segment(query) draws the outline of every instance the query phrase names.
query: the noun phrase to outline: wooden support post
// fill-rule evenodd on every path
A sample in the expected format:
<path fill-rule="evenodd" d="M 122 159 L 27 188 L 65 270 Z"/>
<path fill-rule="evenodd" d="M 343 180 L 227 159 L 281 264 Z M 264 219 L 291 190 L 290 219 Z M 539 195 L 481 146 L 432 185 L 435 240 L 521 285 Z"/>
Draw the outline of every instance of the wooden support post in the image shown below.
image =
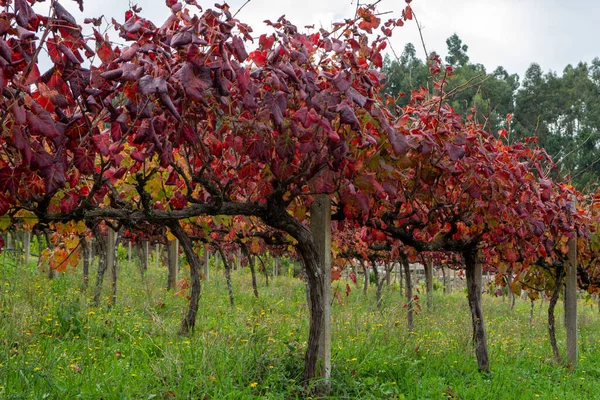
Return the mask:
<path fill-rule="evenodd" d="M 322 284 L 323 300 L 323 329 L 319 341 L 319 360 L 321 367 L 321 378 L 329 381 L 331 374 L 331 271 L 331 205 L 329 197 L 326 194 L 317 195 L 311 207 L 311 214 L 310 227 L 316 244 L 319 260 L 319 264 L 323 277 Z"/>
<path fill-rule="evenodd" d="M 129 266 L 131 264 L 132 252 L 132 243 L 130 239 L 128 239 L 128 253 L 127 251 L 128 258 L 128 262 Z"/>
<path fill-rule="evenodd" d="M 111 283 L 112 293 L 111 302 L 113 305 L 116 304 L 117 280 L 117 273 L 116 256 L 116 231 L 109 226 L 107 230 L 108 231 L 107 236 L 106 259 L 108 271 L 111 278 Z"/>
<path fill-rule="evenodd" d="M 204 275 L 206 282 L 208 282 L 210 278 L 210 256 L 209 245 L 205 243 L 204 248 L 204 252 L 203 256 L 204 262 Z"/>
<path fill-rule="evenodd" d="M 174 289 L 176 285 L 178 277 L 178 271 L 179 267 L 178 263 L 179 255 L 179 250 L 178 241 L 176 238 L 173 240 L 169 240 L 167 249 L 168 253 L 168 271 L 167 290 Z"/>
<path fill-rule="evenodd" d="M 574 229 L 572 237 L 568 242 L 568 259 L 566 271 L 565 304 L 566 343 L 567 345 L 567 360 L 572 366 L 576 365 L 578 358 L 577 331 L 577 233 Z M 571 203 L 572 212 L 576 213 L 576 204 L 574 198 Z"/>
<path fill-rule="evenodd" d="M 24 230 L 23 233 L 23 240 L 24 258 L 24 262 L 25 266 L 28 266 L 30 261 L 30 250 L 31 234 L 29 230 Z"/>
<path fill-rule="evenodd" d="M 425 269 L 426 289 L 427 305 L 427 309 L 430 310 L 433 308 L 433 263 L 430 261 L 423 260 L 424 267 Z"/>

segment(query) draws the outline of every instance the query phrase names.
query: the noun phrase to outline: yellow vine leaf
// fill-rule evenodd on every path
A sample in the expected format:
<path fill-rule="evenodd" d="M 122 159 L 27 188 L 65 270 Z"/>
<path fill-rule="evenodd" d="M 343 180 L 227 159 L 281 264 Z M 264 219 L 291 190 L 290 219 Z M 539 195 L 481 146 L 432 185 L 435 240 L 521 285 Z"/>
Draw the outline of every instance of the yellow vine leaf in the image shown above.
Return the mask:
<path fill-rule="evenodd" d="M 18 211 L 15 215 L 15 217 L 24 219 L 23 220 L 23 226 L 28 229 L 32 229 L 38 221 L 38 220 L 36 216 L 33 212 L 27 210 L 23 210 L 23 209 Z"/>

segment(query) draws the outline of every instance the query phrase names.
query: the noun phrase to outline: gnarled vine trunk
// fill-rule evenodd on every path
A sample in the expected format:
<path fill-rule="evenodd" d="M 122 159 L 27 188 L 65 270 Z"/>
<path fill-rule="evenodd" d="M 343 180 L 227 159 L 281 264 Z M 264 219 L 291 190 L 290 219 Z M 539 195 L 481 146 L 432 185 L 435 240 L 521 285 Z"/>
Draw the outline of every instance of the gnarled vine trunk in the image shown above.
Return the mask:
<path fill-rule="evenodd" d="M 414 331 L 413 306 L 413 301 L 412 282 L 409 262 L 407 256 L 402 256 L 401 261 L 404 271 L 406 286 L 406 297 L 407 305 L 406 303 L 407 311 L 407 320 L 409 331 Z"/>
<path fill-rule="evenodd" d="M 201 287 L 200 276 L 201 263 L 199 258 L 195 251 L 194 251 L 192 242 L 188 235 L 183 229 L 178 221 L 171 221 L 167 225 L 173 234 L 179 241 L 184 251 L 189 264 L 190 270 L 191 289 L 189 298 L 188 309 L 180 327 L 179 333 L 182 335 L 193 332 L 195 325 L 198 308 Z"/>
<path fill-rule="evenodd" d="M 320 376 L 328 380 L 327 372 L 329 374 L 330 359 L 319 360 L 321 354 L 328 358 L 328 351 L 320 352 L 321 339 L 330 340 L 330 332 L 325 329 L 329 321 L 325 321 L 326 309 L 329 305 L 327 288 L 330 288 L 330 281 L 326 281 L 326 275 L 323 267 L 320 262 L 319 252 L 312 232 L 298 220 L 288 214 L 285 208 L 276 206 L 270 209 L 262 218 L 269 226 L 288 232 L 297 241 L 296 249 L 302 260 L 305 270 L 308 290 L 310 319 L 309 324 L 309 332 L 304 367 L 304 378 L 307 382 L 317 376 L 317 368 L 321 366 Z"/>
<path fill-rule="evenodd" d="M 489 373 L 490 371 L 487 341 L 486 336 L 484 319 L 481 306 L 481 295 L 482 291 L 481 282 L 481 264 L 477 263 L 476 255 L 477 251 L 473 249 L 468 249 L 463 252 L 465 264 L 465 268 L 467 284 L 467 295 L 472 318 L 473 338 L 475 346 L 475 350 L 479 371 Z"/>
<path fill-rule="evenodd" d="M 555 359 L 558 363 L 562 363 L 562 358 L 558 349 L 556 337 L 555 309 L 555 308 L 558 301 L 564 277 L 564 267 L 558 267 L 556 271 L 555 286 L 553 290 L 553 293 L 550 299 L 548 307 L 548 331 L 550 343 L 552 348 Z"/>

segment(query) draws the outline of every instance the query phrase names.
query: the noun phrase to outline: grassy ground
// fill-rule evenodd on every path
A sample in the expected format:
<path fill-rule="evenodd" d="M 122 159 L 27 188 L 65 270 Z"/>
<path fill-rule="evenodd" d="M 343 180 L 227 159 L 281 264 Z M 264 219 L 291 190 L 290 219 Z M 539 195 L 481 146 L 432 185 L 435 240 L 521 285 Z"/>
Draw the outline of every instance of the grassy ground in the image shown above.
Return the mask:
<path fill-rule="evenodd" d="M 192 337 L 180 337 L 176 332 L 185 307 L 185 296 L 175 296 L 162 289 L 166 281 L 166 268 L 152 268 L 145 283 L 141 281 L 135 267 L 123 265 L 117 305 L 111 308 L 106 306 L 90 307 L 90 293 L 80 293 L 80 272 L 70 271 L 50 281 L 33 267 L 16 266 L 0 254 L 0 399 L 155 399 L 188 398 L 199 399 L 308 398 L 300 381 L 308 326 L 303 283 L 284 277 L 277 278 L 268 289 L 260 279 L 260 299 L 252 296 L 249 275 L 243 272 L 233 274 L 236 308 L 229 307 L 223 278 L 213 271 L 212 281 L 203 286 L 197 330 Z M 545 308 L 536 303 L 533 327 L 529 328 L 529 301 L 518 300 L 516 308 L 512 313 L 502 299 L 483 296 L 492 368 L 492 375 L 478 374 L 470 342 L 470 323 L 465 293 L 436 294 L 434 310 L 420 312 L 415 319 L 416 333 L 407 332 L 399 291 L 385 287 L 383 313 L 375 310 L 374 289 L 364 298 L 360 287 L 354 287 L 349 296 L 345 296 L 345 282 L 337 282 L 343 301 L 342 306 L 336 301 L 333 308 L 333 365 L 331 398 L 393 399 L 583 399 L 600 398 L 600 351 L 600 327 L 598 310 L 581 301 L 579 348 L 581 360 L 575 370 L 554 364 L 547 338 Z M 564 347 L 561 310 L 558 310 L 559 346 Z"/>

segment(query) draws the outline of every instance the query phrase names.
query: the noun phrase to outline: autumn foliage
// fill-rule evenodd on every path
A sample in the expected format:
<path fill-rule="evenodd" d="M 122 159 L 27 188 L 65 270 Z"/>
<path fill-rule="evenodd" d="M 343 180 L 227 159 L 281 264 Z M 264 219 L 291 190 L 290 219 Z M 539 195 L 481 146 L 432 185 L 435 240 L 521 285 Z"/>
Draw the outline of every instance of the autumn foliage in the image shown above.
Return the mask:
<path fill-rule="evenodd" d="M 414 88 L 409 105 L 400 109 L 393 98 L 382 97 L 382 55 L 393 29 L 414 18 L 408 0 L 400 18 L 382 21 L 374 6 L 361 6 L 354 17 L 325 29 L 303 31 L 284 17 L 266 22 L 271 32 L 255 36 L 251 27 L 233 16 L 225 3 L 205 10 L 195 1 L 166 1 L 171 13 L 160 25 L 146 19 L 137 6 L 110 22 L 126 45 L 116 46 L 98 30 L 103 21 L 89 18 L 83 22 L 93 26 L 93 39 L 85 38 L 77 21 L 56 1 L 52 1 L 50 18 L 36 14 L 27 0 L 15 0 L 0 13 L 0 81 L 3 129 L 0 152 L 0 212 L 8 222 L 3 228 L 26 223 L 35 230 L 57 230 L 65 239 L 46 251 L 52 268 L 61 271 L 77 263 L 77 237 L 107 221 L 126 228 L 131 238 L 148 238 L 156 227 L 166 227 L 191 250 L 192 241 L 242 245 L 249 254 L 258 254 L 269 245 L 280 251 L 294 252 L 303 260 L 310 282 L 317 268 L 314 243 L 306 227 L 314 194 L 327 194 L 333 199 L 335 254 L 367 260 L 376 251 L 377 257 L 395 262 L 402 253 L 414 260 L 420 252 L 477 253 L 480 261 L 500 275 L 513 274 L 520 289 L 543 290 L 547 275 L 536 273 L 536 268 L 564 261 L 565 245 L 574 230 L 578 232 L 582 273 L 589 292 L 598 290 L 598 201 L 550 179 L 551 159 L 533 143 L 508 143 L 502 134 L 486 133 L 472 116 L 463 121 L 446 102 L 445 81 L 452 72 L 435 54 L 429 61 L 434 89 Z M 40 72 L 40 59 L 47 54 L 52 67 Z M 319 319 L 317 307 L 310 314 Z M 577 198 L 577 211 L 570 205 Z"/>

